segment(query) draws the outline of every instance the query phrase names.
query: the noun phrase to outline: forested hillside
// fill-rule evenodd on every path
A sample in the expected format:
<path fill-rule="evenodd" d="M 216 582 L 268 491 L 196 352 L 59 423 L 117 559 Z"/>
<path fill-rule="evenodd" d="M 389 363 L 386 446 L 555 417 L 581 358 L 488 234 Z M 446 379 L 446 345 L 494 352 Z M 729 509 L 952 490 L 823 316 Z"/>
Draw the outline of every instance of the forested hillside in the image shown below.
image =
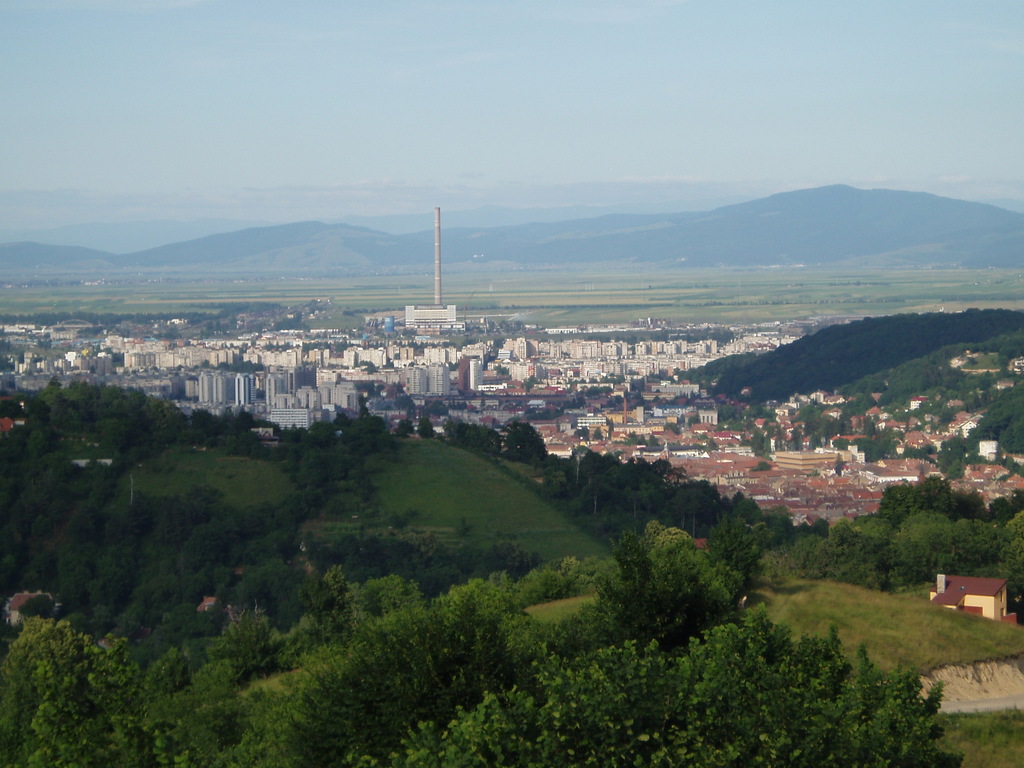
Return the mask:
<path fill-rule="evenodd" d="M 750 389 L 749 399 L 759 402 L 787 399 L 796 392 L 808 393 L 818 390 L 832 391 L 872 374 L 882 372 L 954 344 L 980 344 L 996 337 L 1024 330 L 1024 313 L 1007 310 L 968 310 L 961 313 L 904 314 L 864 319 L 853 323 L 830 326 L 764 355 L 721 359 L 702 368 L 698 374 L 702 380 L 713 381 L 715 392 L 738 398 L 745 387 Z"/>
<path fill-rule="evenodd" d="M 519 578 L 543 560 L 530 541 L 549 557 L 601 554 L 610 540 L 655 518 L 705 536 L 732 504 L 708 484 L 675 476 L 665 462 L 620 464 L 615 458 L 591 454 L 574 463 L 548 456 L 540 436 L 526 424 L 513 423 L 503 433 L 451 423 L 448 436 L 420 442 L 418 455 L 439 454 L 429 481 L 412 473 L 401 439 L 389 433 L 381 419 L 367 415 L 283 432 L 274 448 L 260 445 L 249 414 L 214 416 L 198 410 L 189 419 L 169 403 L 117 388 L 75 383 L 63 388 L 54 383 L 36 396 L 19 395 L 0 401 L 0 414 L 18 422 L 0 442 L 0 590 L 8 595 L 25 590 L 50 592 L 77 626 L 100 635 L 112 631 L 125 637 L 146 637 L 151 652 L 220 631 L 217 622 L 195 609 L 206 596 L 225 606 L 259 606 L 277 628 L 287 629 L 300 619 L 298 589 L 307 569 L 339 565 L 358 582 L 394 574 L 413 581 L 428 597 L 440 594 L 454 584 L 500 571 Z M 518 513 L 499 519 L 497 506 L 488 514 L 472 499 L 492 495 L 515 502 Z M 404 486 L 409 499 L 431 496 L 427 505 L 396 507 L 390 493 Z M 466 470 L 475 486 L 459 495 Z"/>

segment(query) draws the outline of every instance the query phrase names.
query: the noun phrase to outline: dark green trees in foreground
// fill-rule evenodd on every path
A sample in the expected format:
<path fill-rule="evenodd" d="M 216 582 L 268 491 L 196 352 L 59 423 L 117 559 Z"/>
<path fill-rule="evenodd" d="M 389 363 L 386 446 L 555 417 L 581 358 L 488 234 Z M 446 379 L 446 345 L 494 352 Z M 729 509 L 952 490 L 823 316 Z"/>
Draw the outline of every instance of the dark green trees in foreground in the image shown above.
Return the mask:
<path fill-rule="evenodd" d="M 273 454 L 296 486 L 294 502 L 280 509 L 236 510 L 200 493 L 159 503 L 143 499 L 118 515 L 116 474 L 163 449 L 166 440 L 259 452 L 245 422 L 199 415 L 188 422 L 159 408 L 141 409 L 131 439 L 107 429 L 122 452 L 113 467 L 76 470 L 60 453 L 62 429 L 136 405 L 136 397 L 76 386 L 26 401 L 32 422 L 2 444 L 6 547 L 0 551 L 0 575 L 12 582 L 27 570 L 56 573 L 68 604 L 86 606 L 93 588 L 123 587 L 118 605 L 160 611 L 159 644 L 95 643 L 115 620 L 28 620 L 0 665 L 0 766 L 253 766 L 261 768 L 329 768 L 333 766 L 812 765 L 953 766 L 958 761 L 936 747 L 936 696 L 922 698 L 914 674 L 882 675 L 864 660 L 853 671 L 835 640 L 794 640 L 759 614 L 738 608 L 776 522 L 745 499 L 722 500 L 711 486 L 675 476 L 666 462 L 628 462 L 588 455 L 570 463 L 544 456 L 529 425 L 494 431 L 445 427 L 446 439 L 490 455 L 502 455 L 535 467 L 544 478 L 543 493 L 619 541 L 611 562 L 551 565 L 516 582 L 500 571 L 489 579 L 429 590 L 398 575 L 353 575 L 352 559 L 307 556 L 313 572 L 300 589 L 306 567 L 286 567 L 299 523 L 332 508 L 342 488 L 347 510 L 371 506 L 370 463 L 392 458 L 396 448 L 382 421 L 368 415 L 286 434 Z M 213 577 L 233 578 L 203 546 L 222 540 L 224 564 L 245 563 L 232 615 L 197 613 L 187 590 L 173 602 L 135 576 L 164 561 L 187 575 L 192 543 Z M 578 595 L 591 587 L 598 594 L 588 606 L 555 624 L 524 614 L 523 606 L 545 599 Z M 281 601 L 257 600 L 252 583 L 278 561 Z M 169 615 L 217 633 L 213 640 L 167 631 Z M 351 540 L 376 565 L 381 559 L 369 536 Z M 127 570 L 128 554 L 144 551 L 147 569 Z M 682 528 L 698 535 L 710 531 L 709 550 L 699 550 Z M 221 593 L 197 582 L 194 595 Z M 91 548 L 101 555 L 95 565 L 82 554 Z"/>
<path fill-rule="evenodd" d="M 253 766 L 264 768 L 538 766 L 891 766 L 940 768 L 959 766 L 959 758 L 938 748 L 938 692 L 922 698 L 918 678 L 912 671 L 883 675 L 862 655 L 853 668 L 835 637 L 794 639 L 758 610 L 745 613 L 735 606 L 744 578 L 678 530 L 652 524 L 642 537 L 627 539 L 617 548 L 614 568 L 599 579 L 598 599 L 578 613 L 557 623 L 543 623 L 522 612 L 518 584 L 507 580 L 473 581 L 427 603 L 401 579 L 349 588 L 337 568 L 311 580 L 304 591 L 308 618 L 286 638 L 270 635 L 258 616 L 242 616 L 211 649 L 210 660 L 194 671 L 175 649 L 142 671 L 128 656 L 123 640 L 106 650 L 64 622 L 31 618 L 0 668 L 0 764 L 16 766 Z M 269 687 L 248 682 L 299 658 L 301 668 Z"/>
<path fill-rule="evenodd" d="M 532 690 L 515 690 L 504 695 L 492 693 L 444 727 L 428 723 L 406 742 L 404 753 L 393 759 L 391 766 L 469 767 L 474 766 L 690 766 L 774 766 L 818 768 L 822 766 L 958 766 L 960 759 L 937 748 L 933 717 L 939 706 L 938 696 L 920 697 L 917 676 L 908 672 L 884 677 L 864 658 L 853 673 L 836 638 L 791 640 L 784 628 L 774 626 L 760 613 L 752 613 L 740 624 L 716 627 L 681 654 L 668 654 L 629 643 L 574 660 L 552 658 L 537 665 Z"/>

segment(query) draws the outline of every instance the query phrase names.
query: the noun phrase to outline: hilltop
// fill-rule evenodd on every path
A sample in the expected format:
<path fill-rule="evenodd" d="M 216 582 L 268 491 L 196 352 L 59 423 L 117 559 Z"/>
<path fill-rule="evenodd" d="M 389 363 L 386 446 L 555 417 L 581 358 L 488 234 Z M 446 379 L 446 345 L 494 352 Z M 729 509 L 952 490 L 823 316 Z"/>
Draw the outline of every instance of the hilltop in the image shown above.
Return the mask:
<path fill-rule="evenodd" d="M 839 185 L 782 193 L 709 211 L 668 214 L 611 214 L 597 217 L 506 226 L 445 228 L 443 238 L 445 265 L 449 271 L 516 268 L 547 269 L 585 264 L 617 268 L 750 268 L 810 266 L 905 267 L 939 266 L 973 268 L 1017 266 L 1024 251 L 1024 215 L 988 205 L 913 192 L 880 189 L 866 190 Z M 432 261 L 433 229 L 397 236 L 353 225 L 303 222 L 223 233 L 126 254 L 78 249 L 68 244 L 8 243 L 0 246 L 0 264 L 8 275 L 61 276 L 171 276 L 187 274 L 336 276 L 388 272 L 424 272 Z"/>

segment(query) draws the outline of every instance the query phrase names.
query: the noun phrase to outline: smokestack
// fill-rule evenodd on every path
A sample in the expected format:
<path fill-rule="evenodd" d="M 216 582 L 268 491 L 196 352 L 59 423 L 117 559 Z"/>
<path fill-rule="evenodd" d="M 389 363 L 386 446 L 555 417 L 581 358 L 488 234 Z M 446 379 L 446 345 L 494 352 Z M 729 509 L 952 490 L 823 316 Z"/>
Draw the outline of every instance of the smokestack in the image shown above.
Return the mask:
<path fill-rule="evenodd" d="M 441 275 L 441 252 L 440 219 L 440 207 L 435 207 L 435 260 L 434 291 L 434 304 L 438 306 L 442 306 Z"/>

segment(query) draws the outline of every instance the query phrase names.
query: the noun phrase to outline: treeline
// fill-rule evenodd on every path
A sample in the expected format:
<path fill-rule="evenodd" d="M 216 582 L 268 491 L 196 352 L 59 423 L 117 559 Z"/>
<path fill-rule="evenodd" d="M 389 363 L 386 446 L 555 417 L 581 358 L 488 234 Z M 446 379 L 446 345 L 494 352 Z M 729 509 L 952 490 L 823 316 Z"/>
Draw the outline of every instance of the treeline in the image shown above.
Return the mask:
<path fill-rule="evenodd" d="M 414 582 L 428 598 L 444 593 L 451 585 L 501 572 L 518 579 L 540 564 L 540 558 L 510 539 L 480 550 L 419 530 L 409 515 L 383 516 L 376 501 L 373 474 L 397 460 L 397 440 L 383 420 L 368 413 L 281 433 L 276 449 L 265 448 L 252 430 L 257 424 L 248 413 L 214 415 L 200 410 L 187 417 L 171 404 L 132 391 L 77 382 L 64 386 L 54 383 L 37 395 L 0 400 L 0 414 L 26 421 L 0 442 L 0 591 L 42 590 L 53 594 L 77 628 L 100 636 L 112 630 L 124 637 L 149 638 L 133 651 L 141 658 L 217 633 L 218 623 L 194 609 L 205 596 L 215 597 L 220 605 L 260 606 L 274 627 L 286 630 L 301 616 L 296 596 L 306 566 L 323 571 L 338 564 L 358 583 L 395 574 Z M 629 461 L 588 453 L 567 461 L 548 455 L 542 439 L 531 425 L 514 421 L 501 431 L 449 421 L 442 439 L 483 456 L 528 465 L 535 479 L 508 473 L 568 512 L 581 528 L 607 540 L 640 530 L 653 519 L 703 538 L 727 514 L 734 511 L 752 523 L 762 520 L 752 500 L 723 498 L 708 482 L 688 480 L 664 462 Z M 285 499 L 242 504 L 177 472 L 167 452 L 183 451 L 215 465 L 219 457 L 232 454 L 286 473 L 290 490 Z M 165 491 L 133 489 L 132 471 L 140 465 L 169 480 Z M 360 522 L 338 527 L 315 525 L 302 535 L 304 523 L 322 519 Z M 779 518 L 765 518 L 774 533 L 786 537 L 791 527 Z M 78 467 L 71 460 L 83 456 L 112 460 Z"/>
<path fill-rule="evenodd" d="M 737 605 L 753 572 L 742 569 L 759 551 L 744 526 L 715 527 L 706 552 L 679 530 L 651 523 L 642 536 L 625 535 L 608 567 L 593 573 L 570 561 L 522 580 L 471 581 L 427 602 L 412 583 L 396 577 L 352 586 L 337 567 L 309 577 L 302 590 L 304 620 L 286 636 L 275 632 L 258 612 L 237 616 L 209 649 L 209 660 L 196 669 L 174 648 L 144 670 L 131 660 L 122 641 L 102 649 L 65 622 L 31 619 L 0 668 L 0 761 L 7 765 L 248 766 L 267 768 L 331 768 L 335 766 L 750 766 L 957 766 L 960 760 L 939 747 L 938 692 L 921 697 L 918 677 L 908 670 L 883 675 L 863 656 L 850 665 L 836 637 L 796 640 L 757 610 L 747 613 Z M 523 612 L 524 600 L 541 580 L 590 579 L 596 593 L 591 603 L 562 621 L 540 621 Z"/>

